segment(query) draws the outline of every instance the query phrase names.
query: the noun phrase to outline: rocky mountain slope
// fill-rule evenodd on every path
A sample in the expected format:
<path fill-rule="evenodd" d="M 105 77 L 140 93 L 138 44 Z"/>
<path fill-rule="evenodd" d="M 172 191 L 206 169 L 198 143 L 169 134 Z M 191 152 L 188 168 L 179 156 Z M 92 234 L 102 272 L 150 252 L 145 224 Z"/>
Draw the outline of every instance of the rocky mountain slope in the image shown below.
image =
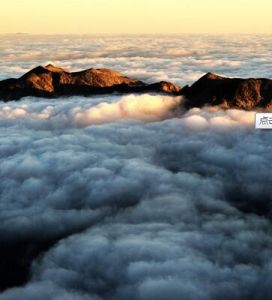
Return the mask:
<path fill-rule="evenodd" d="M 31 70 L 18 79 L 9 79 L 0 81 L 0 99 L 6 101 L 13 100 L 17 100 L 25 96 L 50 97 L 54 98 L 62 96 L 83 95 L 87 96 L 97 94 L 104 94 L 116 92 L 122 93 L 143 92 L 156 92 L 173 93 L 181 91 L 179 87 L 171 83 L 165 82 L 161 82 L 149 85 L 141 81 L 124 76 L 114 70 L 104 69 L 88 69 L 83 71 L 71 73 L 52 65 L 48 65 L 44 67 L 39 66 Z"/>
<path fill-rule="evenodd" d="M 187 108 L 194 107 L 201 107 L 205 105 L 217 105 L 223 108 L 237 108 L 249 110 L 259 108 L 263 108 L 272 109 L 272 80 L 266 79 L 259 79 L 251 78 L 247 79 L 235 78 L 228 78 L 216 75 L 217 74 L 208 73 L 202 77 L 190 87 L 184 87 L 181 92 L 187 98 L 186 104 Z"/>
<path fill-rule="evenodd" d="M 143 93 L 147 92 L 162 93 L 177 96 L 184 95 L 186 108 L 207 106 L 219 106 L 223 108 L 236 108 L 248 110 L 259 108 L 272 110 L 272 80 L 264 78 L 251 78 L 247 79 L 237 78 L 227 78 L 212 73 L 208 73 L 202 77 L 191 86 L 180 87 L 170 82 L 161 82 L 149 84 L 139 80 L 127 77 L 113 70 L 105 69 L 89 69 L 78 72 L 68 72 L 63 69 L 50 65 L 44 67 L 39 66 L 31 70 L 18 79 L 12 78 L 0 81 L 0 100 L 4 101 L 17 100 L 26 96 L 30 96 L 54 98 L 64 96 L 82 95 L 86 96 L 98 94 L 109 94 L 114 92 L 123 93 Z"/>

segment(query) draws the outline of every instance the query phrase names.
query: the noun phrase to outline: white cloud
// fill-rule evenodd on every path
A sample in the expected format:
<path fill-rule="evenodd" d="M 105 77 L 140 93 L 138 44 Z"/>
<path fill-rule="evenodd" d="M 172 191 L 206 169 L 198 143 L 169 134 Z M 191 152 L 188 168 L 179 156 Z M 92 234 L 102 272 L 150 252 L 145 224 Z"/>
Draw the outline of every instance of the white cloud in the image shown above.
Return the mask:
<path fill-rule="evenodd" d="M 0 300 L 34 299 L 119 300 L 172 299 L 207 300 L 230 299 L 271 299 L 272 262 L 271 213 L 271 132 L 254 130 L 254 112 L 213 108 L 194 108 L 186 112 L 175 109 L 182 99 L 151 95 L 81 97 L 50 99 L 25 98 L 18 102 L 0 103 L 0 222 L 0 266 L 5 272 L 1 279 L 0 285 L 17 276 L 21 276 L 26 263 L 30 262 L 31 275 L 21 287 L 8 289 L 0 294 Z M 19 75 L 27 68 L 47 61 L 58 62 L 63 66 L 76 70 L 91 66 L 110 67 L 152 80 L 168 75 L 170 80 L 177 77 L 182 85 L 209 68 L 209 61 L 218 60 L 213 66 L 215 72 L 233 75 L 257 71 L 264 76 L 269 75 L 270 47 L 270 37 L 260 38 L 259 42 L 264 60 L 250 60 L 256 53 L 248 52 L 241 38 L 231 37 L 231 44 L 219 38 L 194 36 L 185 38 L 137 38 L 137 46 L 134 38 L 106 37 L 99 39 L 87 37 L 68 37 L 63 45 L 57 46 L 60 37 L 40 37 L 40 43 L 34 43 L 33 37 L 26 37 L 15 47 L 12 38 L 4 39 L 0 47 L 2 58 L 0 65 L 0 76 Z M 235 64 L 224 62 L 233 60 L 233 54 L 236 61 L 249 61 L 238 70 Z M 193 63 L 196 59 L 204 61 L 202 67 Z M 23 69 L 15 69 L 18 63 Z M 166 47 L 171 44 L 168 53 Z"/>
<path fill-rule="evenodd" d="M 0 47 L 1 58 L 0 67 L 0 78 L 4 78 L 21 75 L 31 68 L 40 64 L 44 65 L 50 62 L 73 71 L 93 67 L 106 67 L 115 69 L 128 75 L 132 75 L 148 82 L 153 82 L 161 80 L 169 80 L 181 85 L 190 84 L 197 79 L 200 75 L 210 71 L 232 77 L 271 77 L 270 66 L 271 48 L 271 36 L 227 36 L 222 37 L 216 36 L 180 35 L 171 37 L 148 36 L 144 37 L 138 36 L 131 37 L 109 36 L 98 37 L 88 36 L 41 36 L 37 37 L 31 36 L 21 36 L 19 45 L 17 36 L 8 36 L 2 39 Z M 259 51 L 252 51 L 247 49 L 256 49 L 257 46 Z M 60 40 L 65 41 L 59 44 Z"/>
<path fill-rule="evenodd" d="M 254 298 L 270 299 L 269 282 L 261 280 L 271 275 L 272 240 L 269 234 L 271 208 L 269 165 L 272 153 L 268 151 L 271 137 L 269 132 L 254 131 L 252 120 L 253 112 L 233 110 L 222 111 L 215 108 L 193 109 L 185 113 L 171 111 L 177 103 L 174 98 L 149 95 L 86 98 L 76 97 L 52 100 L 27 98 L 20 102 L 12 102 L 0 106 L 1 117 L 0 125 L 5 133 L 0 136 L 1 169 L 0 236 L 2 242 L 17 243 L 19 238 L 28 241 L 59 240 L 56 245 L 44 253 L 32 266 L 32 277 L 24 287 L 8 290 L 0 295 L 1 300 L 11 300 L 21 297 L 27 300 L 38 299 L 40 294 L 49 299 L 137 299 L 181 299 L 215 299 L 227 293 L 233 299 Z M 77 117 L 84 123 L 78 128 Z"/>

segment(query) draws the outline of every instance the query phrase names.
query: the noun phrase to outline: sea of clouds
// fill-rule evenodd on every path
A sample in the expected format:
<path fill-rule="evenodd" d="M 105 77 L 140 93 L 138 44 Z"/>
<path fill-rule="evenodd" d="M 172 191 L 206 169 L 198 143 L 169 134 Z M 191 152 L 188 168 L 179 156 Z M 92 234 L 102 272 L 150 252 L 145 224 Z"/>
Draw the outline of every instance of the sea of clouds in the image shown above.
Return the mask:
<path fill-rule="evenodd" d="M 250 300 L 270 300 L 272 296 L 271 286 L 272 276 L 272 199 L 271 188 L 272 132 L 254 129 L 255 113 L 237 110 L 221 110 L 214 108 L 182 110 L 182 98 L 149 94 L 139 95 L 118 95 L 53 99 L 40 99 L 28 97 L 18 102 L 0 103 L 0 244 L 33 241 L 54 240 L 54 243 L 32 261 L 28 280 L 25 285 L 7 289 L 0 294 L 0 300 L 128 300 Z M 186 41 L 173 38 L 110 37 L 106 38 L 66 37 L 60 47 L 56 37 L 40 38 L 35 46 L 29 43 L 33 37 L 26 36 L 15 51 L 13 39 L 5 37 L 1 47 L 6 49 L 5 62 L 1 61 L 1 76 L 18 75 L 38 62 L 43 63 L 45 55 L 49 56 L 48 60 L 73 69 L 79 69 L 93 65 L 111 67 L 140 75 L 151 81 L 167 75 L 172 80 L 176 77 L 178 83 L 189 82 L 196 72 L 203 72 L 209 69 L 244 75 L 252 62 L 237 61 L 243 45 L 237 38 L 235 46 L 230 41 L 227 50 L 234 60 L 226 57 L 219 62 L 215 48 L 216 39 L 188 37 Z M 257 39 L 246 37 L 249 42 L 261 45 L 267 41 L 268 37 Z M 201 65 L 206 54 L 218 66 Z M 269 61 L 262 66 L 264 76 L 269 75 Z M 72 50 L 72 39 L 82 40 L 82 44 L 75 42 Z M 53 51 L 46 51 L 46 41 Z M 142 43 L 142 39 L 149 39 L 151 43 Z M 188 47 L 176 46 L 186 42 Z M 13 269 L 14 276 L 19 270 Z"/>
<path fill-rule="evenodd" d="M 204 74 L 210 71 L 229 76 L 254 77 L 272 77 L 271 71 L 272 65 L 271 61 L 272 51 L 271 47 L 272 35 L 224 35 L 220 36 L 208 35 L 136 36 L 92 36 L 84 35 L 80 36 L 62 35 L 57 36 L 9 35 L 1 35 L 0 52 L 1 56 L 0 67 L 0 79 L 21 75 L 30 69 L 40 64 L 44 65 L 51 63 L 71 71 L 75 71 L 93 67 L 104 67 L 116 69 L 127 75 L 144 80 L 150 83 L 162 80 L 168 80 L 180 85 L 190 84 Z"/>

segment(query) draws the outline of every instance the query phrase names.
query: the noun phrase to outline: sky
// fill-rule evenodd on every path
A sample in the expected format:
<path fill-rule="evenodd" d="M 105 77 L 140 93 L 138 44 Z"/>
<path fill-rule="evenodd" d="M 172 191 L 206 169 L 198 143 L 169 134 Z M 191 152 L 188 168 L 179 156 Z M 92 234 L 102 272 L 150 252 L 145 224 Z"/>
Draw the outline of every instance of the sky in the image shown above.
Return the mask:
<path fill-rule="evenodd" d="M 63 33 L 82 34 L 89 34 L 104 33 L 108 34 L 149 33 L 165 34 L 174 33 L 272 33 L 272 20 L 270 16 L 272 9 L 272 0 L 230 0 L 226 1 L 210 0 L 121 0 L 48 0 L 44 1 L 38 0 L 1 0 L 0 21 L 0 33 L 15 33 L 19 32 L 41 34 Z"/>

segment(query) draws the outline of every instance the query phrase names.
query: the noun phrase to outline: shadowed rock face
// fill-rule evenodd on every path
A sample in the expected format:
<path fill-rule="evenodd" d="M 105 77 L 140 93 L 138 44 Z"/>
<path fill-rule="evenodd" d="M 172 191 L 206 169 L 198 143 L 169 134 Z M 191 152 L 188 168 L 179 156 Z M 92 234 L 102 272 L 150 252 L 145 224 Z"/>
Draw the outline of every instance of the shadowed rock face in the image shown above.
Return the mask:
<path fill-rule="evenodd" d="M 164 82 L 148 85 L 141 81 L 124 76 L 115 71 L 107 69 L 90 69 L 78 72 L 70 73 L 62 69 L 51 65 L 44 67 L 40 66 L 31 70 L 18 79 L 8 79 L 0 82 L 0 99 L 6 101 L 13 100 L 17 100 L 25 96 L 52 97 L 75 95 L 85 95 L 102 94 L 116 92 L 124 93 L 141 92 L 152 92 L 175 93 L 180 91 L 180 87 L 168 82 Z"/>
<path fill-rule="evenodd" d="M 266 79 L 256 79 L 252 78 L 248 79 L 232 78 L 225 78 L 212 73 L 208 73 L 202 77 L 190 87 L 184 87 L 180 93 L 187 98 L 186 105 L 187 108 L 196 107 L 200 107 L 206 105 L 217 105 L 223 108 L 237 108 L 249 110 L 259 108 L 272 109 L 272 80 Z"/>

